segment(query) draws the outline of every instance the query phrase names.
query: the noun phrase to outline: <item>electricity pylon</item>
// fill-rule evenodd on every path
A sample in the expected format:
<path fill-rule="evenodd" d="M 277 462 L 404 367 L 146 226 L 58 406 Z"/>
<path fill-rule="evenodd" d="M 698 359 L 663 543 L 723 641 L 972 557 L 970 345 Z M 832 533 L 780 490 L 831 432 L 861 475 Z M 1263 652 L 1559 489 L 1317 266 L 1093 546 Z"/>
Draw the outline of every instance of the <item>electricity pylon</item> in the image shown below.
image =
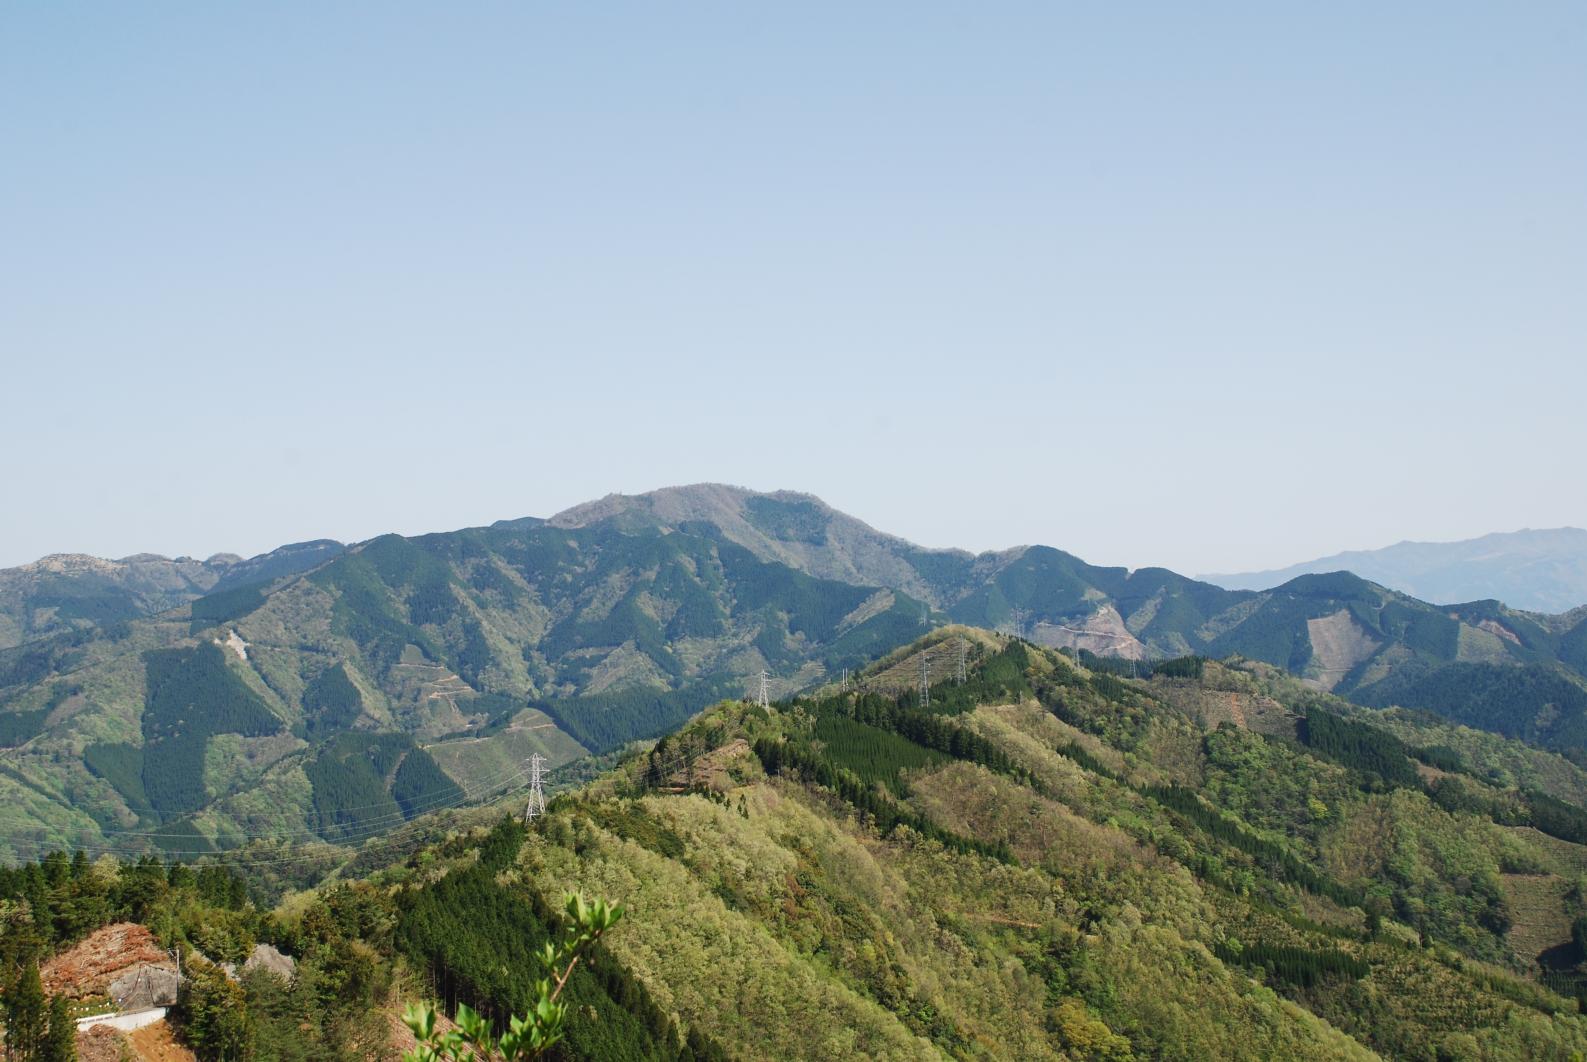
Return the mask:
<path fill-rule="evenodd" d="M 525 815 L 526 824 L 547 811 L 543 788 L 542 770 L 547 761 L 544 757 L 537 753 L 530 757 L 530 790 Z"/>

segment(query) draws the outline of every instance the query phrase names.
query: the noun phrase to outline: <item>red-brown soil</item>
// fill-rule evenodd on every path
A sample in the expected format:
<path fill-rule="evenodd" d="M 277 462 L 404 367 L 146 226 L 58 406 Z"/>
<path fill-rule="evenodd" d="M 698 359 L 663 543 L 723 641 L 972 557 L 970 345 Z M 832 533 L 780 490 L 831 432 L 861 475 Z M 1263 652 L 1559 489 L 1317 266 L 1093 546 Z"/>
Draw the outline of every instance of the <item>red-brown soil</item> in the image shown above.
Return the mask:
<path fill-rule="evenodd" d="M 140 964 L 174 968 L 169 955 L 160 948 L 148 928 L 134 923 L 117 923 L 99 929 L 81 942 L 47 961 L 40 970 L 45 991 L 50 994 L 63 994 L 79 999 L 105 994 L 111 981 L 121 973 Z"/>

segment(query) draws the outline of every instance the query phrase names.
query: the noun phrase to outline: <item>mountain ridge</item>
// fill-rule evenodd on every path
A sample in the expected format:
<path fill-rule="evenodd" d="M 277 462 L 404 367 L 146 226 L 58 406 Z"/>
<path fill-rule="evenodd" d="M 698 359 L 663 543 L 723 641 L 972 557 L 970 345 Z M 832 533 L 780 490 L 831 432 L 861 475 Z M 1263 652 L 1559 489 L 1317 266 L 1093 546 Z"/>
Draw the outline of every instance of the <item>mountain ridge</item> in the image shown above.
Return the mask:
<path fill-rule="evenodd" d="M 650 519 L 668 527 L 704 521 L 712 524 L 733 541 L 763 558 L 790 564 L 819 577 L 891 586 L 940 606 L 935 590 L 906 558 L 950 557 L 968 560 L 975 556 L 961 549 L 926 549 L 904 538 L 881 531 L 828 505 L 816 495 L 790 490 L 763 492 L 726 484 L 700 483 L 662 488 L 636 495 L 614 494 L 564 510 L 548 519 L 551 526 L 576 527 L 602 522 L 625 522 Z"/>
<path fill-rule="evenodd" d="M 1587 758 L 1587 613 L 1540 617 L 1491 602 L 1435 607 L 1346 573 L 1301 576 L 1271 591 L 1230 591 L 1159 568 L 1098 568 L 1054 547 L 1029 546 L 993 553 L 922 549 L 843 514 L 810 495 L 703 485 L 605 499 L 555 515 L 411 537 L 389 534 L 329 554 L 286 547 L 250 570 L 200 596 L 155 615 L 69 629 L 0 653 L 0 796 L 27 825 L 26 842 L 104 837 L 106 831 L 193 833 L 205 844 L 227 845 L 254 833 L 309 831 L 337 837 L 402 820 L 410 809 L 509 772 L 533 752 L 560 764 L 666 734 L 710 702 L 752 691 L 765 671 L 775 697 L 814 687 L 949 622 L 1019 635 L 1040 646 L 1145 662 L 1176 657 L 1241 658 L 1287 669 L 1314 686 L 1370 705 L 1415 707 Z M 372 774 L 358 766 L 361 740 L 384 769 Z"/>
<path fill-rule="evenodd" d="M 1267 590 L 1299 575 L 1344 570 L 1427 601 L 1438 603 L 1495 599 L 1519 610 L 1555 614 L 1568 612 L 1587 603 L 1587 530 L 1570 527 L 1496 532 L 1470 539 L 1445 542 L 1403 541 L 1377 549 L 1346 551 L 1277 569 L 1239 573 L 1199 575 L 1199 579 L 1231 589 Z"/>
<path fill-rule="evenodd" d="M 250 558 L 221 552 L 202 560 L 140 552 L 116 560 L 78 553 L 52 553 L 27 564 L 0 570 L 0 650 L 72 630 L 82 630 L 158 613 L 187 603 L 206 594 L 305 570 L 342 551 L 344 545 L 333 540 L 321 539 L 284 545 Z"/>
<path fill-rule="evenodd" d="M 868 1058 L 1195 1059 L 1574 1058 L 1587 1048 L 1587 965 L 1574 924 L 1587 911 L 1578 885 L 1587 863 L 1587 771 L 1542 750 L 1406 713 L 1374 713 L 1312 690 L 1267 664 L 1163 661 L 1130 679 L 1116 660 L 1056 653 L 1012 637 L 952 625 L 911 641 L 841 681 L 763 707 L 737 698 L 713 705 L 661 740 L 608 761 L 525 823 L 520 799 L 416 820 L 408 837 L 357 845 L 258 848 L 192 872 L 152 863 L 156 888 L 118 889 L 152 864 L 51 855 L 0 878 L 13 918 L 57 950 L 101 922 L 134 917 L 175 930 L 214 957 L 242 959 L 257 940 L 271 940 L 310 974 L 267 991 L 246 976 L 231 1005 L 284 1057 L 390 1057 L 353 1048 L 347 1035 L 429 992 L 502 1021 L 529 1000 L 521 957 L 560 933 L 557 899 L 572 891 L 623 905 L 625 916 L 573 982 L 564 1053 L 571 1059 Z M 355 970 L 404 985 L 397 1000 L 370 991 L 314 996 L 319 980 Z M 274 912 L 250 905 L 232 866 L 272 902 L 292 892 Z M 171 1016 L 194 1042 L 205 1030 L 191 1007 Z"/>

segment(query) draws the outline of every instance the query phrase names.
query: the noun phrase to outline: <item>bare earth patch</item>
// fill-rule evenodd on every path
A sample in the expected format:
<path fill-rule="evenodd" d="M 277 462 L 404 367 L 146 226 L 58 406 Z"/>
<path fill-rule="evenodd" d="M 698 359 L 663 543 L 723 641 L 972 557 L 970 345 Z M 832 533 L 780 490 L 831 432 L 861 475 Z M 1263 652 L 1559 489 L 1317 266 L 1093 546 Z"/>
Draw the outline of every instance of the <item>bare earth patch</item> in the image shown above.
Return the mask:
<path fill-rule="evenodd" d="M 127 1039 L 141 1062 L 197 1062 L 197 1058 L 192 1051 L 177 1042 L 170 1026 L 163 1020 L 127 1034 Z"/>
<path fill-rule="evenodd" d="M 1159 680 L 1155 684 L 1156 691 L 1176 708 L 1197 721 L 1200 726 L 1211 731 L 1226 722 L 1256 733 L 1293 739 L 1296 735 L 1296 719 L 1293 713 L 1278 701 L 1264 695 L 1206 686 L 1193 680 Z"/>
<path fill-rule="evenodd" d="M 1145 646 L 1138 640 L 1115 608 L 1109 604 L 1101 607 L 1083 620 L 1057 624 L 1038 622 L 1030 633 L 1031 640 L 1037 644 L 1053 648 L 1080 647 L 1099 656 L 1141 660 L 1147 657 Z"/>
<path fill-rule="evenodd" d="M 1500 875 L 1512 918 L 1512 925 L 1506 936 L 1513 950 L 1524 960 L 1535 961 L 1542 952 L 1570 940 L 1570 922 L 1563 900 L 1566 885 L 1564 879 L 1553 874 L 1505 874 Z"/>
<path fill-rule="evenodd" d="M 1347 609 L 1342 609 L 1332 615 L 1308 620 L 1307 624 L 1313 652 L 1312 664 L 1317 673 L 1315 677 L 1307 680 L 1325 690 L 1331 690 L 1355 667 L 1376 652 L 1380 643 L 1355 621 Z"/>
<path fill-rule="evenodd" d="M 97 1025 L 86 1031 L 80 1031 L 77 1036 L 77 1047 L 79 1062 L 121 1062 L 124 1049 L 127 1045 L 123 1034 L 107 1026 Z"/>
<path fill-rule="evenodd" d="M 216 645 L 232 650 L 241 660 L 247 660 L 249 643 L 240 636 L 236 629 L 231 629 L 226 639 L 215 638 L 213 640 Z"/>
<path fill-rule="evenodd" d="M 386 1024 L 389 1034 L 390 1058 L 401 1058 L 403 1054 L 414 1049 L 417 1045 L 417 1041 L 413 1033 L 402 1021 L 400 1012 L 394 1009 L 386 1014 Z M 456 1024 L 438 1009 L 436 1028 L 443 1033 L 456 1029 Z"/>
<path fill-rule="evenodd" d="M 175 969 L 168 954 L 160 948 L 148 928 L 134 923 L 116 923 L 97 930 L 78 944 L 47 961 L 41 969 L 41 976 L 46 992 L 82 998 L 106 994 L 111 982 L 123 973 L 141 965 Z"/>

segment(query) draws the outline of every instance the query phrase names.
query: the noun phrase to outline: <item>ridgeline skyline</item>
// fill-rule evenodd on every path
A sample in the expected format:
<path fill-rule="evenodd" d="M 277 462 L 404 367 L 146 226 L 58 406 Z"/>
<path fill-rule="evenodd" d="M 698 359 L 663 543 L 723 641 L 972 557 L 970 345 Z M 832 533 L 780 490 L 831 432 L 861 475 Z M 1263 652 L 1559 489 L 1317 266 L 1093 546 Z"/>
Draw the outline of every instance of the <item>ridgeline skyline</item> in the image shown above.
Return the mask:
<path fill-rule="evenodd" d="M 1502 10 L 1426 4 L 1298 10 L 1100 9 L 804 6 L 780 12 L 477 6 L 468 15 L 416 5 L 298 10 L 90 8 L 62 4 L 0 11 L 0 90 L 20 104 L 0 116 L 13 164 L 0 170 L 0 348 L 7 350 L 7 497 L 0 566 L 56 552 L 250 553 L 300 539 L 445 529 L 558 510 L 605 493 L 703 481 L 803 490 L 921 544 L 982 549 L 1045 541 L 1103 564 L 1234 572 L 1399 541 L 1458 540 L 1513 527 L 1587 526 L 1587 498 L 1555 470 L 1583 445 L 1587 261 L 1587 8 L 1561 3 Z"/>

